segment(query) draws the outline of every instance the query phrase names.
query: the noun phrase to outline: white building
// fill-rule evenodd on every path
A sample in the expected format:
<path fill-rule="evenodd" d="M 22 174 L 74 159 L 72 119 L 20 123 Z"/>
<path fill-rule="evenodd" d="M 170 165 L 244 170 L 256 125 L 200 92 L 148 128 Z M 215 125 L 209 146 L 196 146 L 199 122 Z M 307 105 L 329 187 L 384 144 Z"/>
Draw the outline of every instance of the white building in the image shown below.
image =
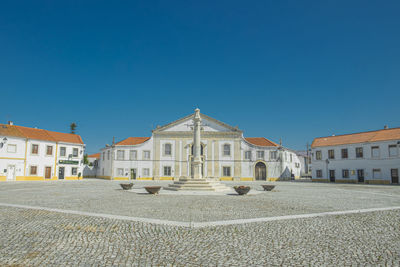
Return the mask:
<path fill-rule="evenodd" d="M 98 162 L 100 157 L 100 153 L 96 153 L 87 156 L 88 164 L 83 166 L 83 177 L 86 178 L 95 178 L 97 174 L 98 170 Z"/>
<path fill-rule="evenodd" d="M 289 179 L 300 176 L 300 162 L 295 152 L 279 145 L 263 137 L 251 138 L 244 138 L 242 131 L 201 113 L 202 122 L 201 145 L 202 149 L 201 154 L 204 162 L 202 170 L 205 177 L 239 181 L 268 180 L 272 181 L 284 179 Z M 191 128 L 194 115 L 193 114 L 153 130 L 151 137 L 130 137 L 115 144 L 101 149 L 97 177 L 118 180 L 136 179 L 145 180 L 172 180 L 191 176 L 191 172 L 193 132 Z"/>
<path fill-rule="evenodd" d="M 400 155 L 400 128 L 394 128 L 390 129 L 386 128 L 381 130 L 334 136 L 315 138 L 312 144 L 312 177 L 314 181 L 322 181 L 377 184 L 399 184 Z"/>
<path fill-rule="evenodd" d="M 74 180 L 82 178 L 84 145 L 80 136 L 74 134 L 62 133 L 33 128 L 18 126 L 14 125 L 10 122 L 9 124 L 0 124 L 0 181 L 16 181 L 49 180 L 65 179 Z"/>

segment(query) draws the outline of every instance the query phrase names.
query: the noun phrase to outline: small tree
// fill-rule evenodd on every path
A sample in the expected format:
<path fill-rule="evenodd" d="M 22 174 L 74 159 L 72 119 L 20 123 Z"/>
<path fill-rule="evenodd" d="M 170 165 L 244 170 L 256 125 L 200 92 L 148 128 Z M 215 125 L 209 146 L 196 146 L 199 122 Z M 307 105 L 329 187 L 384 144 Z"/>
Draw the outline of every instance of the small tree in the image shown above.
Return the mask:
<path fill-rule="evenodd" d="M 88 158 L 88 154 L 85 154 L 83 159 L 83 163 L 86 165 L 90 164 L 89 163 Z"/>
<path fill-rule="evenodd" d="M 75 134 L 77 126 L 78 125 L 74 122 L 70 124 L 70 130 L 71 134 Z"/>

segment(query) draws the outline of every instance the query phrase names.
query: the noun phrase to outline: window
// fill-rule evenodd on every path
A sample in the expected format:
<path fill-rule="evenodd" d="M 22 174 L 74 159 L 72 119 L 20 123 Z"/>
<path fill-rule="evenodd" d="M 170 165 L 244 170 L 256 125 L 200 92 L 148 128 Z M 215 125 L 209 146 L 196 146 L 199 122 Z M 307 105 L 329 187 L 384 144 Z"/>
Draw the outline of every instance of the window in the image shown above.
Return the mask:
<path fill-rule="evenodd" d="M 264 151 L 257 151 L 257 158 L 260 159 L 264 159 Z"/>
<path fill-rule="evenodd" d="M 78 148 L 73 148 L 73 157 L 78 157 L 78 153 L 79 154 Z"/>
<path fill-rule="evenodd" d="M 14 144 L 8 144 L 7 147 L 7 152 L 12 153 L 16 153 L 17 149 L 17 146 Z"/>
<path fill-rule="evenodd" d="M 117 168 L 117 175 L 119 176 L 123 176 L 124 174 L 124 169 L 122 168 Z"/>
<path fill-rule="evenodd" d="M 124 150 L 117 150 L 117 160 L 124 160 Z"/>
<path fill-rule="evenodd" d="M 342 177 L 345 178 L 349 178 L 349 170 L 347 169 L 343 169 L 342 172 Z"/>
<path fill-rule="evenodd" d="M 107 153 L 107 160 L 110 160 L 110 150 L 108 150 Z"/>
<path fill-rule="evenodd" d="M 150 151 L 143 151 L 143 158 L 146 159 L 150 159 Z"/>
<path fill-rule="evenodd" d="M 376 179 L 381 179 L 381 170 L 379 169 L 373 169 L 373 178 Z"/>
<path fill-rule="evenodd" d="M 316 170 L 316 174 L 317 178 L 322 178 L 322 170 Z"/>
<path fill-rule="evenodd" d="M 105 159 L 105 152 L 103 152 L 103 162 Z"/>
<path fill-rule="evenodd" d="M 60 156 L 66 156 L 66 147 L 60 147 Z"/>
<path fill-rule="evenodd" d="M 231 177 L 231 167 L 223 167 L 223 176 L 226 177 Z"/>
<path fill-rule="evenodd" d="M 50 145 L 46 146 L 46 155 L 51 155 L 49 156 L 53 155 L 53 146 L 48 146 Z"/>
<path fill-rule="evenodd" d="M 251 151 L 245 151 L 245 159 L 247 160 L 251 160 Z"/>
<path fill-rule="evenodd" d="M 44 178 L 46 179 L 50 179 L 51 177 L 51 169 L 53 168 L 49 167 L 45 167 L 45 173 Z"/>
<path fill-rule="evenodd" d="M 356 150 L 356 158 L 363 158 L 363 148 L 361 147 L 357 147 Z"/>
<path fill-rule="evenodd" d="M 130 154 L 129 159 L 132 160 L 136 160 L 137 158 L 137 151 L 135 150 L 130 150 L 129 156 Z"/>
<path fill-rule="evenodd" d="M 164 145 L 164 155 L 168 156 L 172 155 L 172 145 L 168 143 Z"/>
<path fill-rule="evenodd" d="M 171 176 L 171 167 L 169 166 L 164 166 L 164 176 Z"/>
<path fill-rule="evenodd" d="M 341 149 L 341 155 L 342 159 L 347 159 L 348 157 L 348 149 Z"/>
<path fill-rule="evenodd" d="M 270 151 L 270 159 L 273 160 L 277 159 L 277 151 Z"/>
<path fill-rule="evenodd" d="M 143 176 L 145 177 L 149 177 L 150 175 L 150 169 L 148 168 L 144 168 L 143 171 Z"/>
<path fill-rule="evenodd" d="M 37 175 L 37 166 L 30 166 L 30 175 Z"/>
<path fill-rule="evenodd" d="M 316 160 L 322 160 L 322 151 L 316 151 Z"/>
<path fill-rule="evenodd" d="M 380 153 L 379 146 L 375 146 L 371 147 L 371 154 L 372 158 L 378 158 L 380 157 Z"/>
<path fill-rule="evenodd" d="M 329 150 L 328 151 L 328 158 L 330 159 L 334 159 L 335 158 L 334 151 L 333 149 Z"/>
<path fill-rule="evenodd" d="M 224 144 L 223 149 L 223 155 L 226 156 L 230 156 L 231 152 L 231 150 L 230 152 L 231 148 L 229 144 Z"/>
<path fill-rule="evenodd" d="M 36 154 L 37 156 L 38 153 L 39 145 L 35 144 L 32 144 L 31 149 L 31 154 Z"/>
<path fill-rule="evenodd" d="M 398 156 L 398 150 L 396 145 L 389 145 L 389 157 L 393 157 Z"/>
<path fill-rule="evenodd" d="M 71 170 L 71 175 L 76 176 L 77 174 L 78 168 L 74 167 L 72 167 Z"/>

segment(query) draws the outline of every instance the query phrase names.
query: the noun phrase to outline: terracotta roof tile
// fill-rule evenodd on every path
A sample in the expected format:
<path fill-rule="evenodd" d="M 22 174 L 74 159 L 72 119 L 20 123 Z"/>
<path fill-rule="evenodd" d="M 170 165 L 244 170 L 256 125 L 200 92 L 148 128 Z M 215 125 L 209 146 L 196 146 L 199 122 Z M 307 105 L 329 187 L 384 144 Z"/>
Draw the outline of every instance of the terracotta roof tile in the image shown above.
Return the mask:
<path fill-rule="evenodd" d="M 96 153 L 94 154 L 88 155 L 88 158 L 100 158 L 100 153 Z"/>
<path fill-rule="evenodd" d="M 331 146 L 340 145 L 361 143 L 383 141 L 396 140 L 400 140 L 400 128 L 392 128 L 390 129 L 385 129 L 373 131 L 356 133 L 350 134 L 341 135 L 315 138 L 311 146 L 312 148 L 316 147 Z"/>
<path fill-rule="evenodd" d="M 56 132 L 40 129 L 21 126 L 12 125 L 0 124 L 0 135 L 9 136 L 19 137 L 37 140 L 40 140 L 56 142 L 62 142 L 73 143 L 84 144 L 80 136 L 75 134 L 64 133 Z"/>
<path fill-rule="evenodd" d="M 116 142 L 116 146 L 131 145 L 137 145 L 143 143 L 151 138 L 149 137 L 129 137 L 117 143 Z"/>
<path fill-rule="evenodd" d="M 254 145 L 259 146 L 263 146 L 267 147 L 271 146 L 274 147 L 278 147 L 279 145 L 263 137 L 254 137 L 250 138 L 245 138 L 246 141 Z"/>

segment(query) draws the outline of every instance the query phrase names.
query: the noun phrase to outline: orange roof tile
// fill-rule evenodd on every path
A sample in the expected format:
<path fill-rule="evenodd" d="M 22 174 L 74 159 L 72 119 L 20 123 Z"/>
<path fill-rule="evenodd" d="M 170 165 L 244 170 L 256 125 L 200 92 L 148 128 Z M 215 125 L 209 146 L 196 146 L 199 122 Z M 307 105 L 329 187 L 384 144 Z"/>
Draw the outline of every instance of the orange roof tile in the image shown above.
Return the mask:
<path fill-rule="evenodd" d="M 100 153 L 97 153 L 89 155 L 86 157 L 91 158 L 100 158 Z"/>
<path fill-rule="evenodd" d="M 84 144 L 80 136 L 75 134 L 64 133 L 49 131 L 41 129 L 12 125 L 0 124 L 0 135 L 19 137 L 37 140 L 40 140 L 56 142 L 62 142 L 73 143 Z"/>
<path fill-rule="evenodd" d="M 268 147 L 269 146 L 278 147 L 279 145 L 263 137 L 253 137 L 251 138 L 245 138 L 246 141 L 254 145 L 259 146 L 264 146 Z"/>
<path fill-rule="evenodd" d="M 363 143 L 370 142 L 384 141 L 393 140 L 400 140 L 400 128 L 393 128 L 389 129 L 385 129 L 373 131 L 364 132 L 334 136 L 324 137 L 315 138 L 311 146 L 312 148 L 316 147 L 331 146 L 349 144 Z"/>
<path fill-rule="evenodd" d="M 115 144 L 118 146 L 129 145 L 137 145 L 143 143 L 151 138 L 149 137 L 129 137 Z"/>

